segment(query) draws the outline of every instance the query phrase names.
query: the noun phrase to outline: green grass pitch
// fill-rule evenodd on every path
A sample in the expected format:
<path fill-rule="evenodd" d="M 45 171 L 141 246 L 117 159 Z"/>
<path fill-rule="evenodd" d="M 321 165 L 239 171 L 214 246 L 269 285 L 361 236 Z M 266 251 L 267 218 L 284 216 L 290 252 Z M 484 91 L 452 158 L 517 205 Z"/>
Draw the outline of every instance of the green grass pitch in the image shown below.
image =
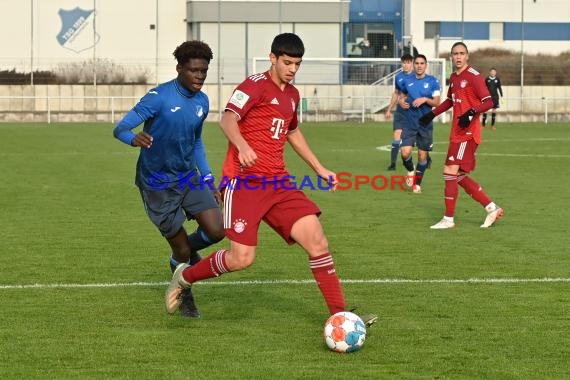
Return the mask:
<path fill-rule="evenodd" d="M 474 177 L 506 212 L 492 229 L 479 229 L 486 213 L 460 189 L 455 230 L 433 231 L 428 228 L 443 215 L 443 187 L 442 168 L 450 127 L 436 125 L 433 168 L 426 173 L 421 196 L 399 190 L 375 190 L 369 186 L 339 192 L 305 191 L 324 211 L 321 217 L 348 303 L 363 313 L 376 312 L 381 321 L 370 329 L 363 350 L 346 356 L 328 351 L 321 333 L 328 312 L 308 267 L 305 253 L 298 246 L 288 247 L 267 226 L 261 229 L 257 260 L 251 269 L 195 285 L 194 292 L 203 317 L 198 321 L 165 314 L 163 295 L 169 277 L 169 247 L 145 215 L 134 180 L 134 168 L 138 152 L 113 139 L 111 124 L 0 124 L 0 379 L 551 379 L 570 378 L 570 254 L 568 233 L 570 189 L 567 166 L 570 159 L 570 124 L 499 124 L 496 131 L 485 130 Z M 388 175 L 389 152 L 377 148 L 391 143 L 390 124 L 305 123 L 301 126 L 314 152 L 328 169 L 360 175 Z M 204 135 L 210 162 L 218 177 L 227 144 L 216 124 L 206 124 Z M 314 175 L 289 148 L 286 152 L 289 168 L 295 176 Z M 397 175 L 406 174 L 399 161 Z M 226 247 L 225 241 L 211 248 Z"/>

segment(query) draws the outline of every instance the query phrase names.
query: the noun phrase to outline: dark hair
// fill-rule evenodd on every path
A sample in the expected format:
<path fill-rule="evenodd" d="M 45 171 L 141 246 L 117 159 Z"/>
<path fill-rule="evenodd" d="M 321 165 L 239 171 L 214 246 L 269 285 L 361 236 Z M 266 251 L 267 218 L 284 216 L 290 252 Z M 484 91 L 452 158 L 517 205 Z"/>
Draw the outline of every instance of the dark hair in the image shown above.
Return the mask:
<path fill-rule="evenodd" d="M 400 59 L 402 62 L 405 61 L 413 61 L 414 59 L 414 58 L 411 54 L 405 53 L 407 54 L 402 55 Z"/>
<path fill-rule="evenodd" d="M 414 62 L 419 58 L 423 58 L 426 63 L 427 63 L 427 59 L 425 55 L 421 54 L 419 54 L 414 57 Z"/>
<path fill-rule="evenodd" d="M 452 46 L 451 50 L 453 50 L 456 46 L 460 46 L 460 45 L 464 47 L 465 47 L 467 53 L 468 53 L 468 49 L 465 43 L 464 43 L 460 41 L 455 43 Z"/>
<path fill-rule="evenodd" d="M 300 37 L 293 33 L 283 33 L 276 36 L 273 41 L 271 47 L 271 52 L 277 57 L 285 54 L 291 57 L 300 58 L 304 55 L 305 50 L 304 45 Z"/>
<path fill-rule="evenodd" d="M 212 51 L 208 44 L 201 41 L 193 40 L 191 41 L 187 41 L 178 46 L 173 53 L 174 56 L 179 64 L 182 65 L 186 63 L 191 59 L 204 59 L 209 63 L 213 56 Z"/>

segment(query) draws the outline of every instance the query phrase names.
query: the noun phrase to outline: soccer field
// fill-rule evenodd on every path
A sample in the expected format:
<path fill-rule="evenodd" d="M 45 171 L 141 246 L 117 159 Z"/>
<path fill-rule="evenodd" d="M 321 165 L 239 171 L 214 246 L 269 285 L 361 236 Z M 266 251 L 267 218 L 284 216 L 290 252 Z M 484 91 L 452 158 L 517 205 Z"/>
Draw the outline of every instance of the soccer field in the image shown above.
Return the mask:
<path fill-rule="evenodd" d="M 298 246 L 288 247 L 272 230 L 262 226 L 256 264 L 246 270 L 194 285 L 194 293 L 203 318 L 195 320 L 165 313 L 163 295 L 171 275 L 168 267 L 169 247 L 146 216 L 133 177 L 138 152 L 113 139 L 111 124 L 0 124 L 0 336 L 0 379 L 403 379 L 557 379 L 570 377 L 570 240 L 566 231 L 570 217 L 570 181 L 567 168 L 570 157 L 570 124 L 499 124 L 496 131 L 485 130 L 474 177 L 506 212 L 493 228 L 479 229 L 486 213 L 460 189 L 455 230 L 429 230 L 443 215 L 443 187 L 442 168 L 450 127 L 436 124 L 432 169 L 426 173 L 420 195 L 397 189 L 376 190 L 370 186 L 335 192 L 305 189 L 321 208 L 323 223 L 348 303 L 362 313 L 378 313 L 380 322 L 370 328 L 363 350 L 346 356 L 328 351 L 321 332 L 328 312 L 310 272 L 305 254 Z M 364 124 L 343 123 L 303 124 L 302 128 L 312 148 L 327 168 L 363 176 L 388 175 L 389 153 L 381 147 L 390 143 L 392 130 L 388 123 Z M 209 161 L 219 175 L 227 144 L 216 124 L 207 124 L 204 132 Z M 315 176 L 289 148 L 286 153 L 291 174 Z M 400 161 L 396 174 L 406 175 Z M 211 249 L 227 246 L 224 240 Z"/>

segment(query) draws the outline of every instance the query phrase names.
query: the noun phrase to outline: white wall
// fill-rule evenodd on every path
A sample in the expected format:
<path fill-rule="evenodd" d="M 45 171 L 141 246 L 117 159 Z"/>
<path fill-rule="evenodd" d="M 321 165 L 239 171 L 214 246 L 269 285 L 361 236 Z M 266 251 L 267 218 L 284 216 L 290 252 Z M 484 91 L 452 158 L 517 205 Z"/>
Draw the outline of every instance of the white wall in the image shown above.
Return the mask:
<path fill-rule="evenodd" d="M 7 69 L 18 68 L 18 71 L 30 71 L 32 56 L 34 69 L 45 70 L 64 62 L 83 62 L 94 57 L 111 59 L 115 62 L 135 67 L 146 66 L 154 73 L 157 58 L 160 65 L 159 75 L 162 81 L 175 75 L 175 63 L 172 53 L 177 45 L 186 40 L 186 7 L 185 0 L 54 0 L 0 0 L 0 33 L 3 37 L 0 52 L 0 68 Z M 83 51 L 72 50 L 61 45 L 56 37 L 62 29 L 62 21 L 59 14 L 60 10 L 71 10 L 77 7 L 86 10 L 97 10 L 85 24 L 84 28 L 74 34 L 75 49 L 79 46 L 85 47 Z M 157 24 L 157 16 L 159 25 L 158 42 L 156 30 L 150 30 L 150 24 Z M 94 19 L 95 33 L 92 28 Z M 93 48 L 94 35 L 96 43 Z"/>
<path fill-rule="evenodd" d="M 424 21 L 442 21 L 461 22 L 462 18 L 464 22 L 510 22 L 521 23 L 522 5 L 524 1 L 524 22 L 536 22 L 540 23 L 553 22 L 570 23 L 570 0 L 513 0 L 432 0 L 428 1 L 408 0 L 409 10 L 409 32 L 413 37 L 413 41 L 420 51 L 429 56 L 433 56 L 435 49 L 434 39 L 424 39 Z M 534 54 L 539 53 L 557 54 L 561 52 L 570 50 L 570 44 L 566 41 L 525 41 L 523 47 L 525 52 Z M 521 51 L 521 41 L 501 41 L 464 40 L 471 51 L 483 48 L 497 48 Z M 440 40 L 439 52 L 449 52 L 454 41 Z"/>

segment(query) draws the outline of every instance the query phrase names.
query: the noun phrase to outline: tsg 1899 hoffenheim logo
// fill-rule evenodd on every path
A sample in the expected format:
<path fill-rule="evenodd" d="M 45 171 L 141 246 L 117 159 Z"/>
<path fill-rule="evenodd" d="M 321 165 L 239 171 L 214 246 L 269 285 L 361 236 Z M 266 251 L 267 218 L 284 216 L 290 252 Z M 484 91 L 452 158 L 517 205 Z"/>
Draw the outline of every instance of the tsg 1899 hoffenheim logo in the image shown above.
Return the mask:
<path fill-rule="evenodd" d="M 58 13 L 61 19 L 62 23 L 61 31 L 57 34 L 57 39 L 60 45 L 65 48 L 74 51 L 78 53 L 91 48 L 99 41 L 100 36 L 95 33 L 95 28 L 94 19 L 95 13 L 94 9 L 90 10 L 84 10 L 77 7 L 75 9 L 69 10 L 60 9 Z"/>

